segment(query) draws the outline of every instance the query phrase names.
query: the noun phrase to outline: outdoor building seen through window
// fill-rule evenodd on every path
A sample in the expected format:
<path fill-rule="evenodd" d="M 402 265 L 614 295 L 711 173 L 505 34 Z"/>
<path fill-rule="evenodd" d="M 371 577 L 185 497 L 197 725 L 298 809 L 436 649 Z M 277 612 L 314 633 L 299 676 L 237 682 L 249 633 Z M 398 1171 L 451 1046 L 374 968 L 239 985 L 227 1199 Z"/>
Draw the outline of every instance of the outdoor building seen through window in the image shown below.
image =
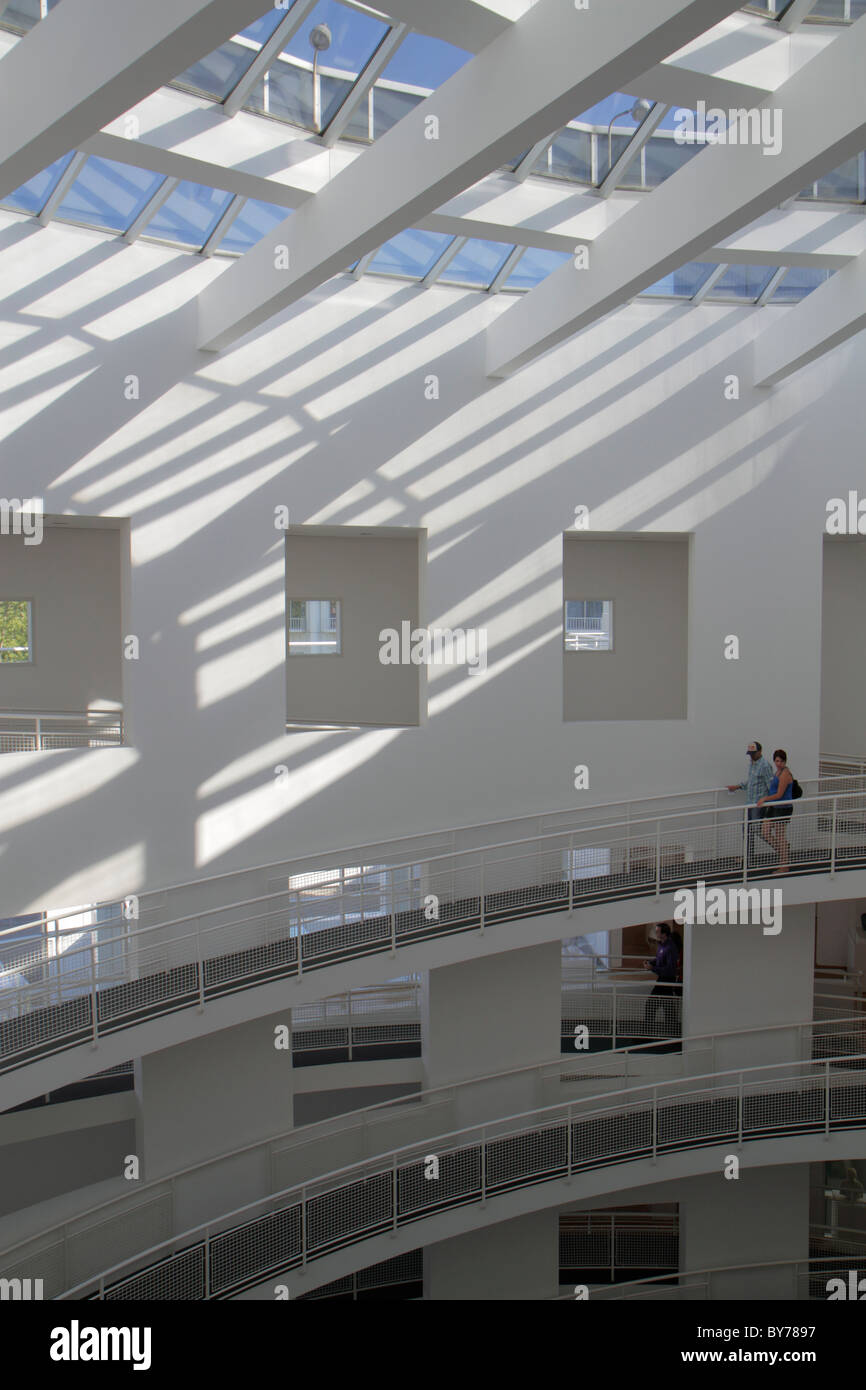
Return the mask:
<path fill-rule="evenodd" d="M 566 651 L 608 651 L 613 649 L 612 600 L 568 600 L 565 605 L 565 625 L 564 642 Z"/>
<path fill-rule="evenodd" d="M 332 599 L 290 599 L 289 604 L 289 619 L 288 652 L 290 656 L 341 654 L 340 601 Z"/>
<path fill-rule="evenodd" d="M 15 662 L 28 663 L 32 661 L 32 604 L 26 600 L 0 600 L 0 662 L 7 663 Z"/>

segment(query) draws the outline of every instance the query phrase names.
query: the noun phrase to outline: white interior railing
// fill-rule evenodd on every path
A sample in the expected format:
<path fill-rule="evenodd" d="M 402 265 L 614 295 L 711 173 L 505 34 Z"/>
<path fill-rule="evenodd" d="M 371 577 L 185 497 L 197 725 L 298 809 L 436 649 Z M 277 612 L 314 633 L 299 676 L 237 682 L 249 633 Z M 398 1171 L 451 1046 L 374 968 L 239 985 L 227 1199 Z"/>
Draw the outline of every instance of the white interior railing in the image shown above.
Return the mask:
<path fill-rule="evenodd" d="M 123 717 L 121 712 L 113 710 L 23 712 L 0 710 L 0 753 L 80 748 L 121 746 L 123 742 Z"/>
<path fill-rule="evenodd" d="M 155 1181 L 138 1184 L 133 1191 L 89 1207 L 0 1251 L 0 1277 L 42 1277 L 48 1298 L 104 1268 L 107 1259 L 130 1255 L 143 1233 L 172 1235 L 191 1201 L 199 1212 L 208 1192 L 253 1182 L 260 1192 L 275 1193 L 300 1178 L 313 1179 L 332 1163 L 336 1149 L 357 1162 L 371 1162 L 384 1148 L 406 1142 L 430 1144 L 450 1119 L 465 1113 L 495 1117 L 507 1082 L 521 1095 L 553 1102 L 562 1094 L 562 1084 L 584 1084 L 598 1091 L 615 1082 L 620 1095 L 646 1086 L 648 1067 L 659 1051 L 664 1058 L 666 1043 L 651 1043 L 593 1054 L 582 1052 L 491 1075 L 485 1075 L 411 1094 L 299 1128 L 289 1128 L 269 1138 L 188 1166 Z M 853 1010 L 848 1017 L 689 1037 L 683 1041 L 683 1051 L 665 1059 L 687 1086 L 696 1073 L 713 1074 L 730 1044 L 758 1053 L 769 1040 L 778 1040 L 791 1051 L 793 1074 L 825 1059 L 866 1055 L 866 1016 Z"/>
<path fill-rule="evenodd" d="M 745 886 L 765 877 L 775 861 L 745 807 L 683 811 L 548 832 L 501 843 L 450 851 L 373 870 L 340 868 L 331 879 L 316 871 L 310 881 L 292 874 L 284 888 L 144 926 L 131 923 L 105 942 L 105 923 L 54 957 L 27 967 L 37 979 L 3 990 L 0 1029 L 0 1068 L 7 1068 L 178 1008 L 205 1006 L 208 999 L 250 985 L 306 972 L 371 953 L 396 956 L 399 949 L 455 932 L 495 930 L 499 922 L 635 897 L 655 897 L 700 879 Z M 866 790 L 803 797 L 787 825 L 791 873 L 836 873 L 851 868 L 866 868 Z"/>
<path fill-rule="evenodd" d="M 862 1127 L 866 1119 L 866 1051 L 854 1056 L 789 1062 L 642 1085 L 634 1090 L 568 1101 L 431 1137 L 243 1206 L 154 1245 L 65 1291 L 61 1298 L 205 1300 L 230 1296 L 287 1270 L 306 1266 L 339 1249 L 392 1231 L 452 1207 L 486 1203 L 493 1196 L 556 1179 L 569 1179 L 579 1172 L 664 1155 L 700 1145 L 745 1144 L 751 1140 Z M 431 1179 L 430 1156 L 437 1158 L 439 1176 Z"/>

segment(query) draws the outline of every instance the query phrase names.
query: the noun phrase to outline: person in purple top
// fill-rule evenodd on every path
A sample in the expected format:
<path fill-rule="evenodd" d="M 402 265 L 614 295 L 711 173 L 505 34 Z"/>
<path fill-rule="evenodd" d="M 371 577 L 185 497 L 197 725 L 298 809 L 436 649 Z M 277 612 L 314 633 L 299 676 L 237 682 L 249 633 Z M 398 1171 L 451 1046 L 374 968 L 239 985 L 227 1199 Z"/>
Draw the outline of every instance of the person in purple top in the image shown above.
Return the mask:
<path fill-rule="evenodd" d="M 658 945 L 655 958 L 644 962 L 645 969 L 651 970 L 657 975 L 657 982 L 650 994 L 645 1011 L 646 1030 L 652 1034 L 656 1011 L 660 1004 L 663 1014 L 664 1035 L 670 1035 L 673 1030 L 674 998 L 682 995 L 682 985 L 677 982 L 679 970 L 679 950 L 671 928 L 667 923 L 658 923 Z M 658 996 L 659 1003 L 652 1002 Z"/>

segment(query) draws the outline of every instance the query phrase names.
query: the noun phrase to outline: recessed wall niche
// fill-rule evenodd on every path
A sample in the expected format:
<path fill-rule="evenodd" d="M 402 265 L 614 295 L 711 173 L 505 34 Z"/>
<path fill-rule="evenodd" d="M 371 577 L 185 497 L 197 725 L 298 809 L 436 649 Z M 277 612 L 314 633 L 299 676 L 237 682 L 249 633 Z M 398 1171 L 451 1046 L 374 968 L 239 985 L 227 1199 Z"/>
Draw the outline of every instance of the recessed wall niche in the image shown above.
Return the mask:
<path fill-rule="evenodd" d="M 287 725 L 409 727 L 419 725 L 425 672 L 416 664 L 388 664 L 380 660 L 382 630 L 401 632 L 401 623 L 419 627 L 421 579 L 426 533 L 414 529 L 294 526 L 286 534 L 286 639 Z"/>
<path fill-rule="evenodd" d="M 660 533 L 565 533 L 563 537 L 563 717 L 565 721 L 588 721 L 685 719 L 687 715 L 688 615 L 690 535 Z M 613 633 L 604 633 L 604 613 L 609 614 Z"/>
<path fill-rule="evenodd" d="M 29 622 L 29 660 L 0 660 L 0 751 L 25 751 L 42 748 L 103 746 L 122 741 L 123 683 L 122 621 L 122 556 L 124 542 L 128 553 L 128 525 L 123 519 L 44 516 L 38 529 L 0 534 L 0 601 L 26 603 Z M 13 624 L 10 646 L 19 647 L 23 639 Z"/>

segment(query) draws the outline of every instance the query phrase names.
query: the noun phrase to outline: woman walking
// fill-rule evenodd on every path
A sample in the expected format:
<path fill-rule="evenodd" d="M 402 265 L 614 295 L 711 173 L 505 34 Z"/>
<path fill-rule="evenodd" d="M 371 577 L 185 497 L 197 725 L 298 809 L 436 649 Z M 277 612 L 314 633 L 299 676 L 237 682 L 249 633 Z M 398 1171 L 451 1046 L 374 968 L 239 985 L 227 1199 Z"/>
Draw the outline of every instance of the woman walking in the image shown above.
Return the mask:
<path fill-rule="evenodd" d="M 775 875 L 788 873 L 789 847 L 786 835 L 786 824 L 793 812 L 792 798 L 794 778 L 787 766 L 787 752 L 781 748 L 774 751 L 773 760 L 776 771 L 771 781 L 767 795 L 758 800 L 757 806 L 765 808 L 761 831 L 763 837 L 778 853 L 779 865 L 774 871 Z"/>

